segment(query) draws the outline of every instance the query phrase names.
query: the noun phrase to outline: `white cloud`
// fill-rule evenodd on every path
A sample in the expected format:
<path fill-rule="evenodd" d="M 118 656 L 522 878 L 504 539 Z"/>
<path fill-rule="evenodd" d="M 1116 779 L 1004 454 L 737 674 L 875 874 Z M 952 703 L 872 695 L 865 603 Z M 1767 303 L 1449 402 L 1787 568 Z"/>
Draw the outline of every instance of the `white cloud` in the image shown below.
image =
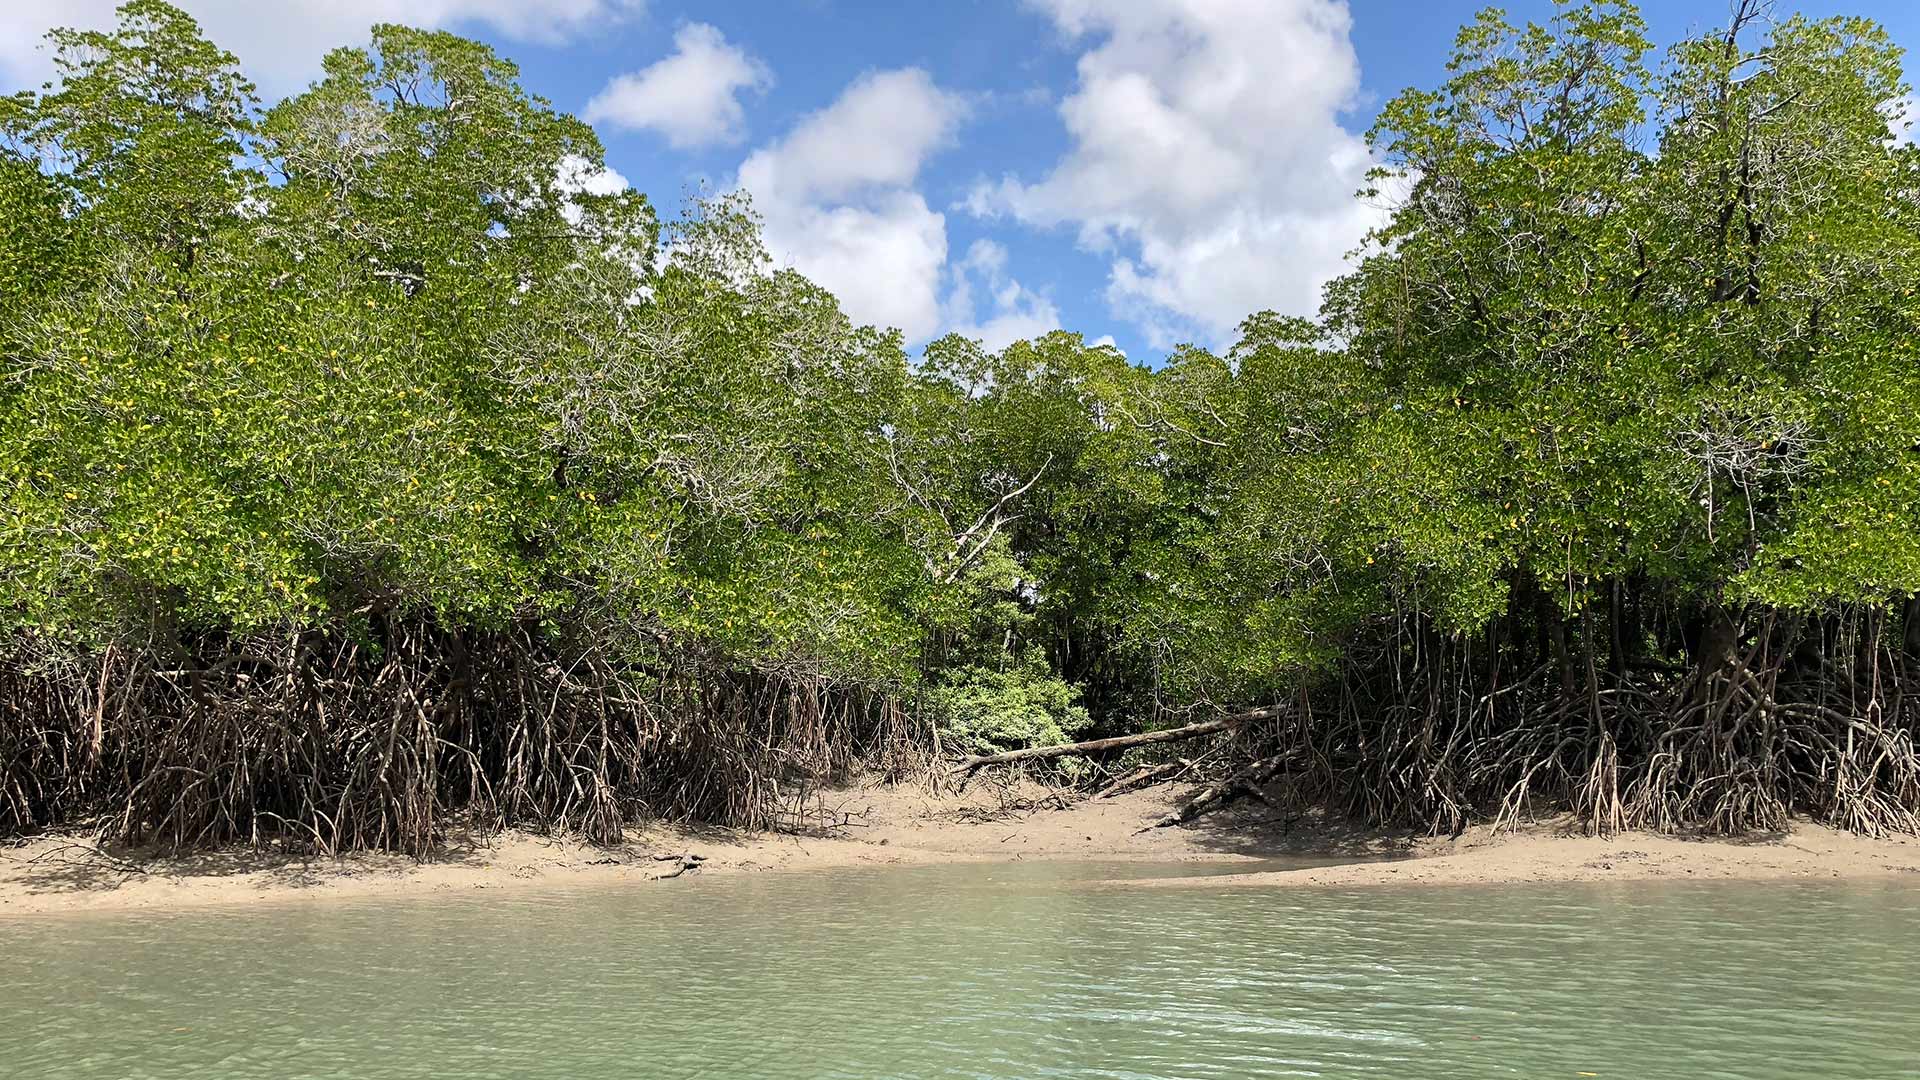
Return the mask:
<path fill-rule="evenodd" d="M 1887 118 L 1891 144 L 1898 146 L 1914 145 L 1920 133 L 1916 131 L 1916 125 L 1920 125 L 1920 93 L 1911 92 L 1903 97 L 1893 99 L 1886 103 L 1883 110 Z"/>
<path fill-rule="evenodd" d="M 965 259 L 954 267 L 953 286 L 947 301 L 945 318 L 952 331 L 981 341 L 989 351 L 997 351 L 1014 342 L 1034 338 L 1060 328 L 1060 315 L 1050 299 L 1029 289 L 1006 273 L 1007 253 L 1002 245 L 984 238 L 972 244 Z M 989 309 L 983 313 L 975 296 L 976 283 L 984 285 Z"/>
<path fill-rule="evenodd" d="M 642 9 L 644 0 L 173 0 L 199 22 L 206 36 L 234 54 L 269 99 L 299 90 L 319 73 L 321 57 L 336 46 L 364 44 L 371 26 L 386 21 L 427 28 L 487 27 L 513 40 L 555 43 L 632 16 Z M 0 92 L 36 86 L 52 75 L 51 56 L 42 45 L 45 32 L 56 25 L 105 30 L 113 25 L 117 0 L 0 0 Z"/>
<path fill-rule="evenodd" d="M 1343 0 L 1147 0 L 1123 5 L 1090 0 L 1032 0 L 1068 35 L 1091 40 L 1078 62 L 1078 86 L 1058 107 L 1072 146 L 1045 177 L 1030 183 L 1013 176 L 973 191 L 966 206 L 984 216 L 1004 214 L 1034 226 L 1076 226 L 1083 247 L 1111 255 L 1108 299 L 1118 313 L 1141 327 L 1154 347 L 1166 347 L 1188 333 L 1222 341 L 1245 315 L 1264 308 L 1305 315 L 1317 309 L 1320 289 L 1378 218 L 1378 210 L 1353 199 L 1371 163 L 1363 139 L 1343 129 L 1336 119 L 1358 90 L 1359 64 L 1349 41 L 1350 17 Z"/>
<path fill-rule="evenodd" d="M 652 130 L 662 134 L 673 147 L 684 149 L 740 141 L 744 115 L 740 97 L 744 91 L 764 91 L 772 82 L 771 72 L 761 61 L 727 41 L 721 31 L 709 24 L 693 23 L 681 27 L 675 34 L 675 53 L 641 70 L 616 76 L 588 104 L 583 115 L 589 122 L 636 130 Z"/>
<path fill-rule="evenodd" d="M 936 87 L 925 71 L 911 68 L 866 74 L 848 86 L 831 106 L 807 117 L 777 145 L 755 153 L 741 168 L 742 181 L 757 195 L 832 200 L 845 198 L 878 187 L 910 186 L 930 153 L 948 143 L 966 109 L 959 98 Z"/>
<path fill-rule="evenodd" d="M 805 118 L 782 139 L 751 154 L 738 169 L 737 185 L 750 193 L 765 222 L 765 239 L 773 258 L 802 272 L 834 293 L 854 320 L 901 328 L 909 340 L 923 340 L 935 333 L 943 321 L 939 290 L 947 257 L 945 221 L 912 186 L 928 156 L 950 142 L 966 110 L 961 99 L 938 88 L 923 70 L 905 69 L 867 74 L 848 86 L 833 104 Z"/>
<path fill-rule="evenodd" d="M 570 193 L 576 192 L 591 195 L 612 195 L 627 190 L 630 186 L 628 179 L 621 173 L 609 167 L 595 165 L 587 159 L 578 155 L 567 155 L 561 160 L 558 184 L 563 191 Z"/>
<path fill-rule="evenodd" d="M 561 191 L 569 196 L 576 193 L 598 196 L 614 195 L 628 190 L 631 186 L 627 177 L 612 168 L 594 165 L 591 161 L 578 155 L 566 155 L 560 162 L 557 183 Z M 576 226 L 584 218 L 583 210 L 576 202 L 570 201 L 560 209 L 565 219 Z"/>

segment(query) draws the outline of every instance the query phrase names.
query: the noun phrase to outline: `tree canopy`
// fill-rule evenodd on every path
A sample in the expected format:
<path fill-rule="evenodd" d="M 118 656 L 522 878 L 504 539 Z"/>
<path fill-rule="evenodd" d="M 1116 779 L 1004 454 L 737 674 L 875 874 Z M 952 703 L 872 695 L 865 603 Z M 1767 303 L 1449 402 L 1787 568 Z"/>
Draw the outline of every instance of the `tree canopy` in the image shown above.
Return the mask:
<path fill-rule="evenodd" d="M 854 324 L 829 293 L 768 258 L 746 193 L 715 196 L 666 217 L 639 192 L 608 189 L 593 130 L 522 87 L 514 64 L 476 41 L 386 24 L 331 56 L 308 90 L 263 110 L 238 63 L 162 0 L 131 0 L 113 32 L 54 31 L 57 80 L 0 105 L 0 635 L 0 830 L 104 812 L 123 835 L 188 841 L 278 835 L 322 846 L 428 847 L 449 810 L 612 835 L 647 811 L 767 823 L 780 798 L 865 756 L 975 751 L 1150 729 L 1249 704 L 1277 706 L 1242 743 L 1307 793 L 1375 819 L 1441 830 L 1563 799 L 1596 827 L 1763 828 L 1799 811 L 1867 831 L 1920 825 L 1920 604 L 1920 150 L 1889 136 L 1905 95 L 1898 47 L 1866 19 L 1772 21 L 1744 0 L 1726 29 L 1656 51 L 1630 4 L 1562 2 L 1542 26 L 1485 13 L 1460 33 L 1444 84 L 1394 97 L 1369 133 L 1386 218 L 1312 320 L 1258 312 L 1218 351 L 1187 345 L 1151 367 L 1062 331 L 993 351 L 953 336 L 910 355 L 898 332 Z"/>

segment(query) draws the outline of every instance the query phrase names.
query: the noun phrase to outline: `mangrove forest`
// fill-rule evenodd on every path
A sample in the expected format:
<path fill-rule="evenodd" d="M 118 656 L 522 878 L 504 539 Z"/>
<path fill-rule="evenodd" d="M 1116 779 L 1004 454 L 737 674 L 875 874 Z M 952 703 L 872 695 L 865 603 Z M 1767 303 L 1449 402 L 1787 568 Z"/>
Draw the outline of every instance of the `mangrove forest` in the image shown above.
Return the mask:
<path fill-rule="evenodd" d="M 162 0 L 131 0 L 111 31 L 53 31 L 54 81 L 0 103 L 0 837 L 89 822 L 114 841 L 432 852 L 453 826 L 567 831 L 604 843 L 650 818 L 789 827 L 808 793 L 860 773 L 952 784 L 1010 764 L 1090 788 L 1183 774 L 1213 782 L 1194 813 L 1257 786 L 1372 824 L 1444 834 L 1557 809 L 1597 831 L 1774 831 L 1796 815 L 1865 833 L 1920 829 L 1920 154 L 1907 134 L 1901 50 L 1867 19 L 1767 18 L 1748 0 L 1715 32 L 1656 46 L 1630 3 L 1564 3 L 1540 26 L 1487 12 L 1460 32 L 1443 82 L 1388 101 L 1368 135 L 1380 223 L 1313 317 L 1250 312 L 1234 337 L 1143 359 L 1062 330 L 993 351 L 957 335 L 924 345 L 847 318 L 832 295 L 768 255 L 748 191 L 707 190 L 671 207 L 608 184 L 595 131 L 523 86 L 511 60 L 455 34 L 380 24 L 363 47 L 334 50 L 305 92 L 264 105 L 236 59 Z"/>

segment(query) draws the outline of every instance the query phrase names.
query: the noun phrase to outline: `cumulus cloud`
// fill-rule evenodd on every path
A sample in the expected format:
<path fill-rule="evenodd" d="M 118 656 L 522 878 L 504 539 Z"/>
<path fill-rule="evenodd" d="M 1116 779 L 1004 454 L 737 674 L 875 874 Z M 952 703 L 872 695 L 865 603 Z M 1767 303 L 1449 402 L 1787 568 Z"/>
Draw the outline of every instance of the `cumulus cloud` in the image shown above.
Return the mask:
<path fill-rule="evenodd" d="M 566 195 L 580 194 L 602 196 L 619 194 L 630 189 L 630 182 L 623 174 L 609 167 L 599 166 L 579 155 L 567 155 L 560 161 L 557 182 L 558 187 Z M 560 209 L 565 219 L 576 226 L 583 218 L 583 209 L 572 199 Z"/>
<path fill-rule="evenodd" d="M 610 167 L 598 166 L 580 155 L 568 155 L 562 158 L 559 168 L 558 184 L 563 192 L 601 196 L 621 193 L 629 189 L 630 183 L 624 175 Z"/>
<path fill-rule="evenodd" d="M 937 87 L 922 69 L 902 69 L 866 74 L 847 87 L 831 105 L 805 118 L 783 138 L 752 153 L 738 169 L 737 186 L 749 192 L 765 221 L 765 240 L 776 261 L 796 268 L 836 294 L 853 319 L 902 329 L 910 340 L 925 340 L 942 325 L 940 287 L 947 258 L 946 222 L 913 187 L 927 158 L 950 142 L 967 109 L 962 99 Z"/>
<path fill-rule="evenodd" d="M 741 141 L 744 112 L 740 97 L 743 92 L 765 90 L 772 83 L 771 71 L 758 59 L 728 42 L 720 30 L 708 24 L 690 23 L 676 31 L 674 53 L 639 71 L 616 76 L 586 105 L 584 119 L 631 130 L 651 130 L 663 135 L 674 148 L 687 149 Z"/>
<path fill-rule="evenodd" d="M 203 32 L 217 44 L 234 53 L 268 98 L 295 92 L 319 74 L 321 57 L 334 47 L 364 43 L 373 24 L 392 21 L 427 28 L 487 27 L 513 40 L 556 43 L 637 14 L 644 0 L 270 0 L 173 0 L 200 22 Z M 52 75 L 51 55 L 42 47 L 45 31 L 58 25 L 101 30 L 112 26 L 118 0 L 0 0 L 0 92 L 35 86 Z"/>
<path fill-rule="evenodd" d="M 1060 315 L 1050 299 L 1025 287 L 1007 273 L 1008 256 L 1004 247 L 990 239 L 975 240 L 964 259 L 953 268 L 953 285 L 947 301 L 946 319 L 951 331 L 981 341 L 990 352 L 999 350 L 1016 341 L 1034 338 L 1060 328 Z M 984 306 L 976 293 L 977 288 L 986 296 Z"/>
<path fill-rule="evenodd" d="M 1109 256 L 1108 300 L 1118 314 L 1139 326 L 1156 348 L 1190 334 L 1222 341 L 1245 315 L 1265 308 L 1306 315 L 1316 310 L 1320 291 L 1380 214 L 1353 198 L 1371 162 L 1364 142 L 1337 121 L 1358 90 L 1359 66 L 1349 39 L 1350 16 L 1343 0 L 1146 0 L 1122 5 L 1093 0 L 1032 0 L 1067 36 L 1088 43 L 1078 60 L 1076 89 L 1058 106 L 1071 146 L 1045 176 L 1031 181 L 1011 176 L 976 188 L 965 204 L 975 214 L 1076 229 L 1082 246 Z"/>

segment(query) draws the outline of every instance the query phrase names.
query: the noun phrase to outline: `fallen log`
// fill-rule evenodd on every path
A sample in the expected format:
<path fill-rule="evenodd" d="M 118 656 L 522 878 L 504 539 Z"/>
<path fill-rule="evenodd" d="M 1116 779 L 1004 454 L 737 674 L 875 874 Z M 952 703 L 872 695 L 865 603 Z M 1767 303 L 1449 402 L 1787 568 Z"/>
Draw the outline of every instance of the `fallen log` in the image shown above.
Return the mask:
<path fill-rule="evenodd" d="M 1286 765 L 1290 754 L 1281 754 L 1250 763 L 1224 779 L 1203 789 L 1183 804 L 1138 832 L 1186 823 L 1237 798 L 1245 796 L 1268 802 L 1260 788 Z"/>
<path fill-rule="evenodd" d="M 1178 775 L 1193 767 L 1192 759 L 1182 758 L 1171 762 L 1140 767 L 1114 781 L 1094 794 L 1094 799 L 1104 799 Z"/>
<path fill-rule="evenodd" d="M 1093 754 L 1145 745 L 1184 740 L 1228 730 L 1245 723 L 1278 715 L 1281 709 L 1269 706 L 1174 728 L 1060 745 L 1037 747 L 970 757 L 958 763 L 952 770 L 952 775 L 964 777 L 981 766 L 1047 759 L 1076 754 Z"/>

